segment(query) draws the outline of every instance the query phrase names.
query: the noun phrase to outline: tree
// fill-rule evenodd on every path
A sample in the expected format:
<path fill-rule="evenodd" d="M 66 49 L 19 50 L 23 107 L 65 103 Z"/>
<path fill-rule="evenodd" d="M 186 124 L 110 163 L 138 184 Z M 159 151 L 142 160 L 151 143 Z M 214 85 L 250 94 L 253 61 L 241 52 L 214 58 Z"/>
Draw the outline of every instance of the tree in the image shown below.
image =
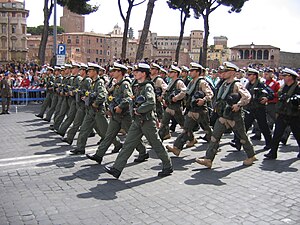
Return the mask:
<path fill-rule="evenodd" d="M 33 35 L 41 35 L 43 31 L 44 27 L 43 25 L 40 25 L 36 27 L 27 27 L 27 33 Z M 64 31 L 63 27 L 57 26 L 57 33 L 60 34 L 64 33 Z M 48 33 L 49 35 L 53 35 L 53 28 L 54 28 L 53 26 L 49 26 Z"/>
<path fill-rule="evenodd" d="M 134 1 L 136 0 L 127 0 L 128 2 L 128 6 L 126 14 L 126 17 L 125 17 L 122 9 L 121 0 L 118 0 L 118 5 L 120 14 L 122 19 L 124 23 L 124 28 L 122 40 L 122 46 L 121 59 L 125 59 L 126 57 L 127 46 L 127 42 L 129 26 L 130 18 L 133 6 L 137 6 L 145 2 L 147 0 L 142 0 L 138 3 L 134 4 Z"/>
<path fill-rule="evenodd" d="M 155 1 L 157 0 L 149 0 L 148 2 L 144 24 L 141 36 L 140 38 L 138 47 L 136 57 L 136 61 L 140 61 L 143 58 L 145 45 L 147 40 L 148 32 L 149 34 L 149 29 L 151 22 L 152 17 L 155 4 Z"/>
<path fill-rule="evenodd" d="M 203 17 L 204 25 L 204 30 L 203 49 L 203 53 L 201 58 L 200 56 L 200 63 L 205 67 L 206 67 L 207 55 L 207 48 L 209 33 L 209 15 L 214 11 L 220 6 L 222 5 L 224 6 L 231 7 L 229 11 L 229 13 L 235 12 L 240 13 L 244 3 L 249 0 L 194 0 L 194 2 L 191 6 L 194 11 L 195 15 L 196 18 Z M 200 54 L 201 56 L 201 51 Z"/>
<path fill-rule="evenodd" d="M 176 9 L 180 10 L 180 33 L 179 38 L 176 49 L 175 60 L 177 62 L 179 62 L 179 58 L 180 50 L 183 38 L 186 20 L 190 17 L 190 11 L 191 5 L 193 1 L 189 0 L 168 0 L 167 3 L 171 9 Z"/>
<path fill-rule="evenodd" d="M 41 64 L 44 64 L 45 58 L 45 53 L 49 32 L 49 20 L 53 10 L 54 6 L 54 0 L 44 0 L 44 10 L 43 8 L 44 13 L 44 17 L 42 35 L 39 49 L 38 56 L 39 59 Z M 68 7 L 69 10 L 75 13 L 83 15 L 89 14 L 93 12 L 97 11 L 99 6 L 93 6 L 87 3 L 90 0 L 57 0 L 57 2 L 60 6 L 64 6 Z"/>

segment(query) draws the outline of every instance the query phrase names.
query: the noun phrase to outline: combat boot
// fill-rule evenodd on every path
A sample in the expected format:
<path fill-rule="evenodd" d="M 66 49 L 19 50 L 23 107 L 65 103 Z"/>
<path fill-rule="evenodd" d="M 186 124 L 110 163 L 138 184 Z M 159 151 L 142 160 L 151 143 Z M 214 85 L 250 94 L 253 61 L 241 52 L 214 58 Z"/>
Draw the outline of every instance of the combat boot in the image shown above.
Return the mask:
<path fill-rule="evenodd" d="M 86 154 L 86 157 L 92 160 L 97 162 L 97 163 L 101 164 L 103 158 L 95 154 L 91 155 L 92 154 Z"/>
<path fill-rule="evenodd" d="M 149 153 L 144 153 L 146 154 L 139 155 L 135 160 L 134 158 L 134 162 L 139 163 L 146 161 L 149 157 Z"/>
<path fill-rule="evenodd" d="M 163 171 L 158 172 L 158 176 L 161 177 L 165 177 L 171 175 L 173 171 L 173 168 L 171 167 L 169 168 L 165 168 L 161 170 Z"/>
<path fill-rule="evenodd" d="M 120 177 L 121 173 L 121 172 L 113 167 L 104 166 L 105 173 L 106 172 L 108 173 L 117 179 Z"/>
<path fill-rule="evenodd" d="M 166 147 L 168 151 L 168 152 L 172 152 L 174 155 L 179 156 L 181 151 L 176 147 L 174 147 L 176 146 L 172 147 L 168 145 Z"/>
<path fill-rule="evenodd" d="M 247 159 L 243 161 L 243 165 L 247 166 L 251 166 L 253 163 L 253 162 L 257 160 L 255 156 L 248 158 Z"/>
<path fill-rule="evenodd" d="M 201 158 L 197 158 L 196 161 L 198 163 L 205 166 L 210 169 L 212 166 L 212 160 L 204 158 L 203 159 Z"/>
<path fill-rule="evenodd" d="M 194 138 L 192 141 L 188 141 L 190 142 L 186 144 L 186 147 L 191 148 L 189 147 L 193 147 L 196 143 L 198 143 L 197 139 Z"/>

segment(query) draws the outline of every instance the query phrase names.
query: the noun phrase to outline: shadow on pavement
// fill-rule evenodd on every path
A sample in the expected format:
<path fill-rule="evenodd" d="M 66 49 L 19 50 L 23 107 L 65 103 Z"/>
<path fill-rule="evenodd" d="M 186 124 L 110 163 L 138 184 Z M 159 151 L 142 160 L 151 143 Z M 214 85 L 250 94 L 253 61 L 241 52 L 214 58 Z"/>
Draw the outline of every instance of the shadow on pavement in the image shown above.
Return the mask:
<path fill-rule="evenodd" d="M 218 168 L 209 169 L 207 168 L 201 169 L 197 169 L 193 171 L 200 171 L 192 176 L 193 179 L 186 180 L 184 183 L 188 185 L 193 185 L 208 184 L 220 186 L 220 185 L 224 185 L 227 184 L 220 179 L 226 179 L 224 178 L 230 179 L 230 177 L 228 177 L 231 173 L 239 171 L 248 167 L 241 165 L 240 166 L 224 170 L 220 171 L 215 170 Z"/>
<path fill-rule="evenodd" d="M 151 177 L 146 179 L 134 181 L 131 181 L 136 179 L 138 178 L 132 178 L 124 181 L 113 179 L 101 179 L 98 181 L 106 181 L 106 183 L 104 184 L 99 184 L 95 187 L 90 189 L 90 192 L 78 194 L 77 197 L 85 199 L 92 198 L 103 200 L 112 200 L 117 198 L 117 193 L 127 189 L 129 189 L 148 183 L 158 180 L 163 178 L 155 177 Z"/>
<path fill-rule="evenodd" d="M 260 166 L 260 169 L 267 171 L 273 171 L 278 173 L 289 172 L 296 172 L 299 170 L 296 168 L 291 167 L 292 164 L 297 161 L 300 161 L 300 160 L 296 158 L 291 158 L 293 159 L 283 160 L 263 160 Z"/>
<path fill-rule="evenodd" d="M 78 156 L 68 156 L 54 160 L 50 162 L 40 163 L 35 166 L 39 167 L 43 167 L 55 165 L 55 166 L 60 167 L 67 168 L 71 168 L 75 166 L 75 162 L 81 161 L 86 159 L 86 157 Z"/>

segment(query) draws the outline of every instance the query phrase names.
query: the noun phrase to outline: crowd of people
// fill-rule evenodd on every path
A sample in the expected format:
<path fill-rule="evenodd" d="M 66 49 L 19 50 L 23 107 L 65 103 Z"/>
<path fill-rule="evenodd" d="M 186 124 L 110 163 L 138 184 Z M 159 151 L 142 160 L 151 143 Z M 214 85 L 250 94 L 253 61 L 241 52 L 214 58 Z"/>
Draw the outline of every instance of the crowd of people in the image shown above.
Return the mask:
<path fill-rule="evenodd" d="M 200 140 L 208 142 L 208 146 L 205 156 L 197 158 L 196 162 L 207 167 L 211 168 L 223 134 L 227 132 L 233 132 L 233 139 L 230 144 L 239 151 L 243 148 L 247 154 L 243 164 L 250 167 L 256 159 L 252 140 L 260 140 L 263 135 L 265 143 L 264 151 L 269 151 L 264 155 L 266 159 L 276 159 L 279 143 L 286 144 L 291 131 L 299 145 L 299 153 L 296 158 L 300 158 L 300 101 L 299 72 L 288 68 L 275 68 L 251 66 L 247 68 L 240 68 L 230 62 L 225 62 L 216 70 L 211 70 L 193 62 L 188 66 L 179 66 L 175 63 L 167 68 L 154 62 L 150 63 L 143 62 L 133 65 L 126 65 L 116 61 L 111 67 L 104 68 L 94 63 L 74 63 L 62 66 L 22 67 L 23 71 L 18 68 L 22 78 L 20 85 L 35 84 L 46 89 L 46 96 L 39 113 L 35 115 L 48 122 L 54 121 L 50 128 L 63 137 L 62 141 L 72 145 L 76 134 L 79 130 L 76 146 L 70 154 L 85 154 L 85 148 L 89 136 L 95 135 L 94 130 L 102 138 L 98 143 L 98 150 L 93 154 L 86 154 L 86 157 L 101 164 L 104 156 L 110 145 L 114 145 L 113 153 L 119 153 L 112 167 L 103 167 L 107 172 L 118 179 L 135 148 L 139 152 L 138 157 L 134 160 L 137 164 L 146 161 L 149 157 L 142 136 L 146 138 L 162 163 L 162 169 L 157 175 L 162 176 L 172 175 L 173 169 L 168 153 L 179 156 L 184 147 L 191 148 Z M 6 83 L 12 87 L 16 85 L 19 75 L 14 73 L 2 70 L 1 87 L 2 99 L 8 97 L 3 92 Z M 170 133 L 175 131 L 177 125 L 183 129 L 172 145 L 163 146 L 163 141 L 172 137 Z M 203 129 L 205 135 L 199 138 L 195 137 L 194 132 Z M 255 131 L 254 137 L 248 138 L 247 132 L 252 126 Z M 127 135 L 123 144 L 117 136 L 120 132 Z M 2 114 L 9 112 L 3 106 L 6 101 L 2 101 Z"/>

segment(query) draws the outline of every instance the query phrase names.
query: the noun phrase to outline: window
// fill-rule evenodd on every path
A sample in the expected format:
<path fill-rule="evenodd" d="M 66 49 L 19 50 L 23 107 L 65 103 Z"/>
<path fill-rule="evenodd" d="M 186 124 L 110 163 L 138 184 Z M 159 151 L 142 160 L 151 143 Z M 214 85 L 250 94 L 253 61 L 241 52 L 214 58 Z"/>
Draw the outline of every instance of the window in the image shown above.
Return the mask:
<path fill-rule="evenodd" d="M 1 40 L 1 46 L 2 48 L 6 48 L 7 46 L 7 41 L 6 37 L 2 37 Z"/>
<path fill-rule="evenodd" d="M 98 62 L 98 58 L 96 58 L 96 62 Z"/>
<path fill-rule="evenodd" d="M 102 37 L 100 40 L 100 43 L 102 43 Z"/>
<path fill-rule="evenodd" d="M 12 3 L 12 8 L 16 8 L 16 3 Z"/>
<path fill-rule="evenodd" d="M 2 24 L 1 28 L 2 34 L 6 34 L 7 33 L 7 29 L 6 24 Z"/>
<path fill-rule="evenodd" d="M 100 50 L 100 55 L 102 55 L 102 50 Z"/>
<path fill-rule="evenodd" d="M 76 44 L 79 44 L 79 40 L 80 39 L 76 38 Z"/>
<path fill-rule="evenodd" d="M 268 50 L 264 50 L 263 57 L 264 60 L 269 60 L 269 51 Z"/>
<path fill-rule="evenodd" d="M 2 12 L 2 17 L 6 17 L 7 16 L 6 12 Z"/>
<path fill-rule="evenodd" d="M 80 48 L 76 48 L 75 50 L 77 54 L 78 53 L 80 52 Z"/>
<path fill-rule="evenodd" d="M 96 40 L 97 44 L 99 40 L 98 39 L 97 37 Z"/>
<path fill-rule="evenodd" d="M 67 44 L 71 44 L 71 39 L 67 39 Z"/>
<path fill-rule="evenodd" d="M 16 33 L 16 25 L 14 23 L 11 28 L 12 28 L 11 33 Z"/>
<path fill-rule="evenodd" d="M 14 12 L 11 13 L 12 17 L 16 17 L 16 13 Z"/>
<path fill-rule="evenodd" d="M 96 50 L 96 54 L 98 54 L 98 50 Z"/>
<path fill-rule="evenodd" d="M 257 53 L 257 59 L 260 60 L 262 59 L 262 50 L 258 50 Z"/>

